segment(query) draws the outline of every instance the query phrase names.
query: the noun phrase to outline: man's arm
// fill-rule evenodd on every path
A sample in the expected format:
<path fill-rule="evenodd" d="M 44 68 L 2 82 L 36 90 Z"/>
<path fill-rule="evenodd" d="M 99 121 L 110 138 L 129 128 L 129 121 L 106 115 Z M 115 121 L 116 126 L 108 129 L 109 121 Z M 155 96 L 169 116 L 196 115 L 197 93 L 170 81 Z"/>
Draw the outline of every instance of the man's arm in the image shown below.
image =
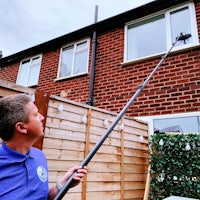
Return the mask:
<path fill-rule="evenodd" d="M 74 174 L 73 176 L 73 180 L 75 180 L 71 186 L 72 187 L 74 187 L 78 185 L 83 177 L 84 177 L 86 173 L 87 175 L 87 169 L 86 165 L 83 169 L 81 166 L 75 166 L 73 167 L 67 172 L 65 174 L 56 184 L 57 185 L 53 186 L 49 189 L 48 200 L 53 200 L 54 198 L 57 194 L 62 188 L 67 181 L 72 175 L 73 174 Z M 74 173 L 75 172 L 77 173 Z"/>

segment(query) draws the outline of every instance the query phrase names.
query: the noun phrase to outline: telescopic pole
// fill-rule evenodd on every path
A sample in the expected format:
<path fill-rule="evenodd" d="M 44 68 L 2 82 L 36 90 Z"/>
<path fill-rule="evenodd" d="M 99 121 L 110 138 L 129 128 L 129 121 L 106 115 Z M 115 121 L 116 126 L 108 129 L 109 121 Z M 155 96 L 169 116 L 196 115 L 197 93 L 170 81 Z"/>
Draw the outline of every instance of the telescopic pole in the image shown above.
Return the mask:
<path fill-rule="evenodd" d="M 142 91 L 152 77 L 161 65 L 168 55 L 172 49 L 175 45 L 177 41 L 184 40 L 184 41 L 190 37 L 192 36 L 189 34 L 184 35 L 181 33 L 179 37 L 177 37 L 175 42 L 173 43 L 171 47 L 165 54 L 157 65 L 151 73 L 143 83 L 143 84 L 140 85 L 138 89 L 132 97 L 124 107 L 110 126 L 102 136 L 98 142 L 88 154 L 82 162 L 81 165 L 82 167 L 87 166 L 90 161 L 98 150 L 109 135 L 112 131 L 119 121 L 123 116 L 126 112 L 129 107 L 130 107 L 137 97 Z M 54 199 L 55 200 L 61 200 L 62 198 L 70 188 L 71 185 L 73 181 L 73 175 L 77 172 L 74 172 L 68 180 L 63 187 L 58 193 Z"/>

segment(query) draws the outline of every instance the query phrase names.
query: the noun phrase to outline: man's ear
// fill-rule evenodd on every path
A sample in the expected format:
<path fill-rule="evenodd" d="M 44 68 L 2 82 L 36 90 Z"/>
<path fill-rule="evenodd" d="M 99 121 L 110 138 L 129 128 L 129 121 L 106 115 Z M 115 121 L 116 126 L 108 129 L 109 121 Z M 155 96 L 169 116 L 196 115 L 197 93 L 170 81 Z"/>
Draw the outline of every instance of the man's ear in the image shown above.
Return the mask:
<path fill-rule="evenodd" d="M 15 124 L 15 128 L 19 133 L 26 134 L 27 133 L 27 129 L 25 124 L 22 122 L 18 122 Z"/>

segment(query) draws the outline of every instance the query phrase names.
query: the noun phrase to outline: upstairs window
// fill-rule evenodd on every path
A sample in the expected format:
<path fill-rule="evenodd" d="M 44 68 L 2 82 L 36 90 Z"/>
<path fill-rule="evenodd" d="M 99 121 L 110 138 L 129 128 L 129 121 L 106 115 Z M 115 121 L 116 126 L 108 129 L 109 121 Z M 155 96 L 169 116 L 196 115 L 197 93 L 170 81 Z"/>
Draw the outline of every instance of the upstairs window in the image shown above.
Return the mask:
<path fill-rule="evenodd" d="M 19 69 L 17 80 L 16 84 L 26 87 L 38 85 L 40 71 L 41 65 L 42 56 L 40 55 L 27 59 L 22 61 L 21 62 Z"/>
<path fill-rule="evenodd" d="M 126 25 L 125 30 L 125 47 L 124 62 L 136 60 L 161 54 L 166 52 L 172 45 L 172 44 L 181 33 L 186 34 L 191 34 L 192 37 L 188 38 L 185 42 L 183 41 L 178 41 L 173 49 L 173 50 L 177 50 L 194 46 L 199 44 L 198 39 L 197 27 L 195 11 L 194 4 L 189 2 L 188 4 L 180 6 L 176 8 L 163 12 L 157 13 L 159 14 L 144 19 L 139 21 L 132 22 Z"/>
<path fill-rule="evenodd" d="M 85 40 L 78 42 L 62 48 L 61 51 L 60 62 L 59 64 L 58 75 L 57 79 L 61 79 L 79 75 L 86 74 L 88 71 L 89 50 L 89 40 Z"/>

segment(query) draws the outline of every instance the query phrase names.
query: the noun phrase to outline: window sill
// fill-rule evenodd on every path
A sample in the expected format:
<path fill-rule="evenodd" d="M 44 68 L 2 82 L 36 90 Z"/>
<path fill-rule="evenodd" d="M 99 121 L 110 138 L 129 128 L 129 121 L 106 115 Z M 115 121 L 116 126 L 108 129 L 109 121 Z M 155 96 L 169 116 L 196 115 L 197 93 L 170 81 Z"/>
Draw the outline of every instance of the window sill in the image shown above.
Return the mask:
<path fill-rule="evenodd" d="M 34 88 L 40 86 L 38 84 L 28 85 L 22 85 L 18 83 L 15 84 L 18 85 L 22 87 L 30 88 Z"/>
<path fill-rule="evenodd" d="M 54 79 L 54 82 L 57 82 L 69 79 L 76 78 L 80 78 L 78 77 L 83 76 L 89 74 L 86 72 L 84 73 L 78 74 L 66 77 L 58 78 Z"/>
<path fill-rule="evenodd" d="M 160 58 L 167 53 L 167 51 L 164 53 L 162 53 L 151 56 L 141 58 L 129 61 L 126 61 L 120 64 L 123 66 L 127 66 L 128 65 L 137 63 L 146 61 L 160 57 Z M 173 50 L 172 48 L 172 50 L 169 54 L 169 55 L 173 55 L 174 54 L 179 53 L 190 50 L 199 48 L 200 46 L 200 44 L 195 44 L 197 45 L 189 46 L 189 47 L 176 50 Z"/>

